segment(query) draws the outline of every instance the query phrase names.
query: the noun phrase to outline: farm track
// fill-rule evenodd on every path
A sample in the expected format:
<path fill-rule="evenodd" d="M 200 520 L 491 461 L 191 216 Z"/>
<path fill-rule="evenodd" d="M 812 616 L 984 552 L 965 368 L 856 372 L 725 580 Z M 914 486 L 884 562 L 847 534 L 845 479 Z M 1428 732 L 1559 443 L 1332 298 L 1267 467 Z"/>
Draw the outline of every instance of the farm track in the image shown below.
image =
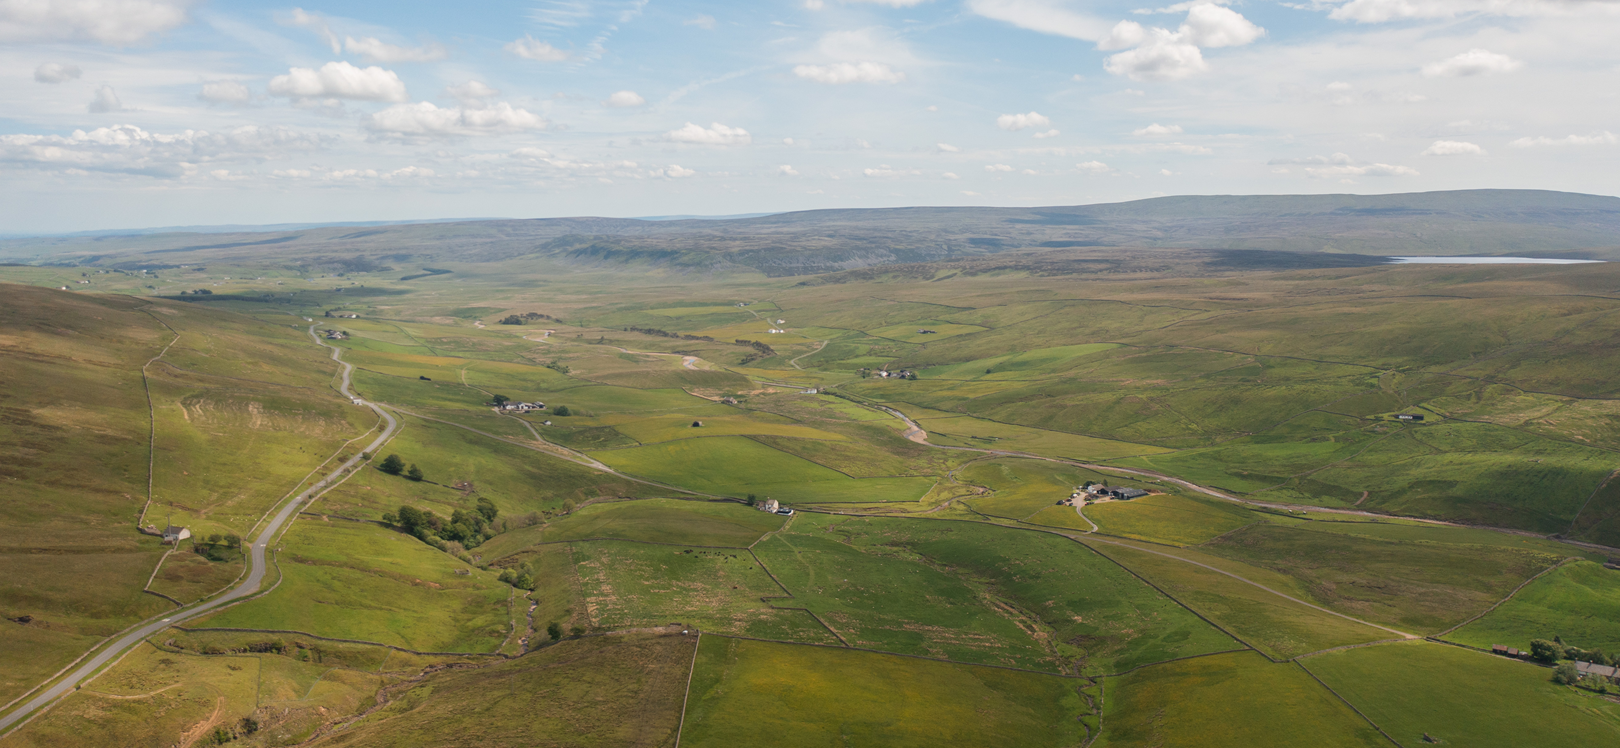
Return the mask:
<path fill-rule="evenodd" d="M 315 499 L 328 488 L 328 484 L 339 480 L 362 462 L 362 455 L 356 455 L 332 470 L 323 478 L 288 502 L 250 542 L 249 574 L 238 585 L 226 592 L 191 607 L 170 613 L 164 618 L 140 623 L 60 680 L 51 685 L 20 707 L 0 717 L 0 728 L 8 734 L 97 674 L 102 667 L 121 659 L 130 650 L 148 637 L 174 624 L 193 619 L 247 597 L 257 594 L 267 570 L 267 548 L 302 506 Z M 354 367 L 341 359 L 342 349 L 324 344 L 315 333 L 316 324 L 311 324 L 307 331 L 317 345 L 332 349 L 331 358 L 340 365 L 340 382 L 336 388 L 339 393 L 371 408 L 386 422 L 382 432 L 365 451 L 374 451 L 388 441 L 399 427 L 398 420 L 377 404 L 358 400 L 350 388 Z"/>

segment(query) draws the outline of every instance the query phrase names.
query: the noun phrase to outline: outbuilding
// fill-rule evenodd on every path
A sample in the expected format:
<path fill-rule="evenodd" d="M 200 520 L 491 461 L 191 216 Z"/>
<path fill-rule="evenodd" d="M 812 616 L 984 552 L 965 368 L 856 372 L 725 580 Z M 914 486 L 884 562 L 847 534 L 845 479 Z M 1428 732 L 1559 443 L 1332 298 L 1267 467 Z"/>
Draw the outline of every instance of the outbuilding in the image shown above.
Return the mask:
<path fill-rule="evenodd" d="M 169 525 L 164 530 L 162 535 L 164 544 L 175 544 L 182 540 L 190 538 L 191 534 L 188 528 L 184 527 Z"/>

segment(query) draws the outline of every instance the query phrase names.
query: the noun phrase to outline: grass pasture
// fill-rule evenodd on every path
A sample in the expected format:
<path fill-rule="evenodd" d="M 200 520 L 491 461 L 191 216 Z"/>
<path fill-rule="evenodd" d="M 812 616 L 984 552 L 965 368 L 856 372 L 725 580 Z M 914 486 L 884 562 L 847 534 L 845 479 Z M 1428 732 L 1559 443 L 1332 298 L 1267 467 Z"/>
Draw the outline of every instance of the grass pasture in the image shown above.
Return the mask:
<path fill-rule="evenodd" d="M 1156 665 L 1105 682 L 1103 737 L 1093 745 L 1097 748 L 1152 746 L 1159 748 L 1384 748 L 1389 743 L 1354 712 L 1294 665 L 1271 663 L 1253 652 L 1238 652 Z"/>
<path fill-rule="evenodd" d="M 1098 524 L 1101 533 L 1172 545 L 1196 545 L 1260 520 L 1260 515 L 1229 502 L 1172 494 L 1160 494 L 1123 502 L 1107 502 L 1085 507 L 1086 516 Z"/>
<path fill-rule="evenodd" d="M 911 417 L 927 432 L 930 443 L 946 446 L 959 446 L 1017 451 L 1044 456 L 1078 460 L 1103 461 L 1134 455 L 1155 454 L 1168 451 L 1162 447 L 1107 439 L 1059 431 L 1028 427 L 960 414 L 937 411 L 896 403 L 897 408 Z"/>
<path fill-rule="evenodd" d="M 1284 659 L 1329 648 L 1389 639 L 1394 634 L 1311 609 L 1254 586 L 1207 569 L 1131 547 L 1098 543 L 1094 548 L 1124 565 L 1254 647 L 1276 659 Z"/>
<path fill-rule="evenodd" d="M 232 554 L 227 561 L 213 561 L 190 551 L 189 546 L 169 555 L 151 581 L 150 589 L 188 604 L 223 590 L 241 575 L 246 565 L 245 560 L 238 554 Z"/>
<path fill-rule="evenodd" d="M 787 502 L 914 501 L 925 493 L 935 480 L 929 477 L 886 477 L 857 479 L 742 436 L 723 436 L 681 440 L 634 448 L 600 451 L 593 456 L 618 470 L 693 490 L 740 497 L 749 492 Z"/>
<path fill-rule="evenodd" d="M 1078 690 L 1084 683 L 1058 677 L 836 649 L 750 641 L 703 636 L 692 680 L 681 744 L 698 748 L 769 745 L 786 748 L 857 745 L 915 748 L 942 746 L 1078 746 L 1088 735 L 1081 718 L 1090 713 Z"/>
<path fill-rule="evenodd" d="M 1050 534 L 975 523 L 894 519 L 846 519 L 800 514 L 787 529 L 764 540 L 754 550 L 795 597 L 793 604 L 810 608 L 854 646 L 961 661 L 1090 674 L 1115 672 L 1135 665 L 1240 646 L 1110 562 L 1070 540 Z"/>
<path fill-rule="evenodd" d="M 1609 652 L 1620 651 L 1620 572 L 1589 561 L 1580 561 L 1562 566 L 1533 581 L 1504 604 L 1479 619 L 1446 636 L 1448 640 L 1486 649 L 1498 643 L 1528 650 L 1531 640 L 1560 638 L 1564 643 L 1586 649 L 1599 649 Z"/>
<path fill-rule="evenodd" d="M 386 706 L 347 729 L 312 743 L 325 747 L 355 746 L 412 748 L 425 745 L 468 748 L 519 748 L 529 746 L 569 746 L 579 748 L 669 748 L 674 745 L 695 640 L 690 637 L 637 635 L 568 640 L 525 657 L 484 667 L 440 672 L 397 694 Z"/>
<path fill-rule="evenodd" d="M 444 652 L 493 652 L 507 636 L 509 587 L 494 580 L 494 574 L 476 569 L 411 537 L 373 525 L 300 519 L 284 537 L 285 552 L 276 555 L 283 579 L 273 592 L 198 620 L 195 627 L 254 628 L 301 631 L 323 636 L 382 643 L 419 651 Z M 456 575 L 455 569 L 468 569 L 470 574 Z"/>
<path fill-rule="evenodd" d="M 1204 551 L 1298 579 L 1315 603 L 1359 618 L 1419 633 L 1434 633 L 1466 620 L 1505 596 L 1521 583 L 1560 560 L 1556 557 L 1533 551 L 1378 540 L 1299 527 L 1282 527 L 1265 523 L 1238 530 L 1202 547 Z"/>
<path fill-rule="evenodd" d="M 543 529 L 542 539 L 547 542 L 607 538 L 660 543 L 711 546 L 747 547 L 766 533 L 780 529 L 786 519 L 735 503 L 692 501 L 669 499 L 649 499 L 635 502 L 609 502 L 590 505 L 549 523 Z"/>
<path fill-rule="evenodd" d="M 1620 740 L 1620 704 L 1552 682 L 1547 668 L 1459 648 L 1424 642 L 1413 642 L 1340 651 L 1307 658 L 1302 663 L 1403 745 L 1422 745 L 1427 734 L 1444 744 L 1482 748 L 1519 748 L 1523 746 L 1582 746 L 1611 745 Z"/>
<path fill-rule="evenodd" d="M 572 547 L 584 606 L 592 629 L 609 631 L 680 623 L 705 630 L 764 638 L 836 644 L 836 639 L 803 610 L 775 610 L 771 605 L 795 606 L 788 600 L 765 601 L 761 598 L 785 598 L 786 593 L 745 549 L 709 549 L 615 541 L 574 542 Z"/>

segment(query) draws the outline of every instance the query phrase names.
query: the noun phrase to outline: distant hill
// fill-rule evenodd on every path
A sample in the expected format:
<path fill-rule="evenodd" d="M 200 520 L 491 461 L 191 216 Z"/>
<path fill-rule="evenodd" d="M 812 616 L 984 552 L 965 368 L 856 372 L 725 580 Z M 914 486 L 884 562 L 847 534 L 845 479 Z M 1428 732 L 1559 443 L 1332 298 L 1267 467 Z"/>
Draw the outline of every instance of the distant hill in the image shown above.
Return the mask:
<path fill-rule="evenodd" d="M 949 207 L 819 210 L 730 219 L 644 220 L 588 217 L 522 220 L 482 220 L 366 226 L 330 226 L 281 230 L 37 238 L 0 241 L 0 260 L 135 267 L 246 259 L 280 261 L 307 267 L 361 267 L 394 263 L 497 262 L 530 255 L 586 265 L 630 263 L 703 270 L 749 269 L 775 276 L 809 274 L 1046 248 L 1133 247 L 1245 250 L 1366 255 L 1525 255 L 1620 259 L 1620 198 L 1532 190 L 1472 190 L 1386 195 L 1181 196 L 1109 204 L 1025 208 Z"/>

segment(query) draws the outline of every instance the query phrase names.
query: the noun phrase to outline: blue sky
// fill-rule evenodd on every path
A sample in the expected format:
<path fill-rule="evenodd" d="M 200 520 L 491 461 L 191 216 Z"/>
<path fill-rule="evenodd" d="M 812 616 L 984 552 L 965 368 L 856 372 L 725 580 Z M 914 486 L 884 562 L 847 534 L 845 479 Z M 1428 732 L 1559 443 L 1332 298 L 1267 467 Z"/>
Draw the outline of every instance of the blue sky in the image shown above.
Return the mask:
<path fill-rule="evenodd" d="M 162 225 L 507 216 L 727 214 L 837 207 L 1078 204 L 1174 194 L 1376 193 L 1488 187 L 1521 187 L 1615 194 L 1620 151 L 1620 0 L 1198 0 L 1175 3 L 1054 0 L 767 0 L 749 3 L 564 0 L 465 4 L 333 2 L 316 5 L 180 0 L 0 0 L 0 176 L 6 191 L 0 233 Z"/>

